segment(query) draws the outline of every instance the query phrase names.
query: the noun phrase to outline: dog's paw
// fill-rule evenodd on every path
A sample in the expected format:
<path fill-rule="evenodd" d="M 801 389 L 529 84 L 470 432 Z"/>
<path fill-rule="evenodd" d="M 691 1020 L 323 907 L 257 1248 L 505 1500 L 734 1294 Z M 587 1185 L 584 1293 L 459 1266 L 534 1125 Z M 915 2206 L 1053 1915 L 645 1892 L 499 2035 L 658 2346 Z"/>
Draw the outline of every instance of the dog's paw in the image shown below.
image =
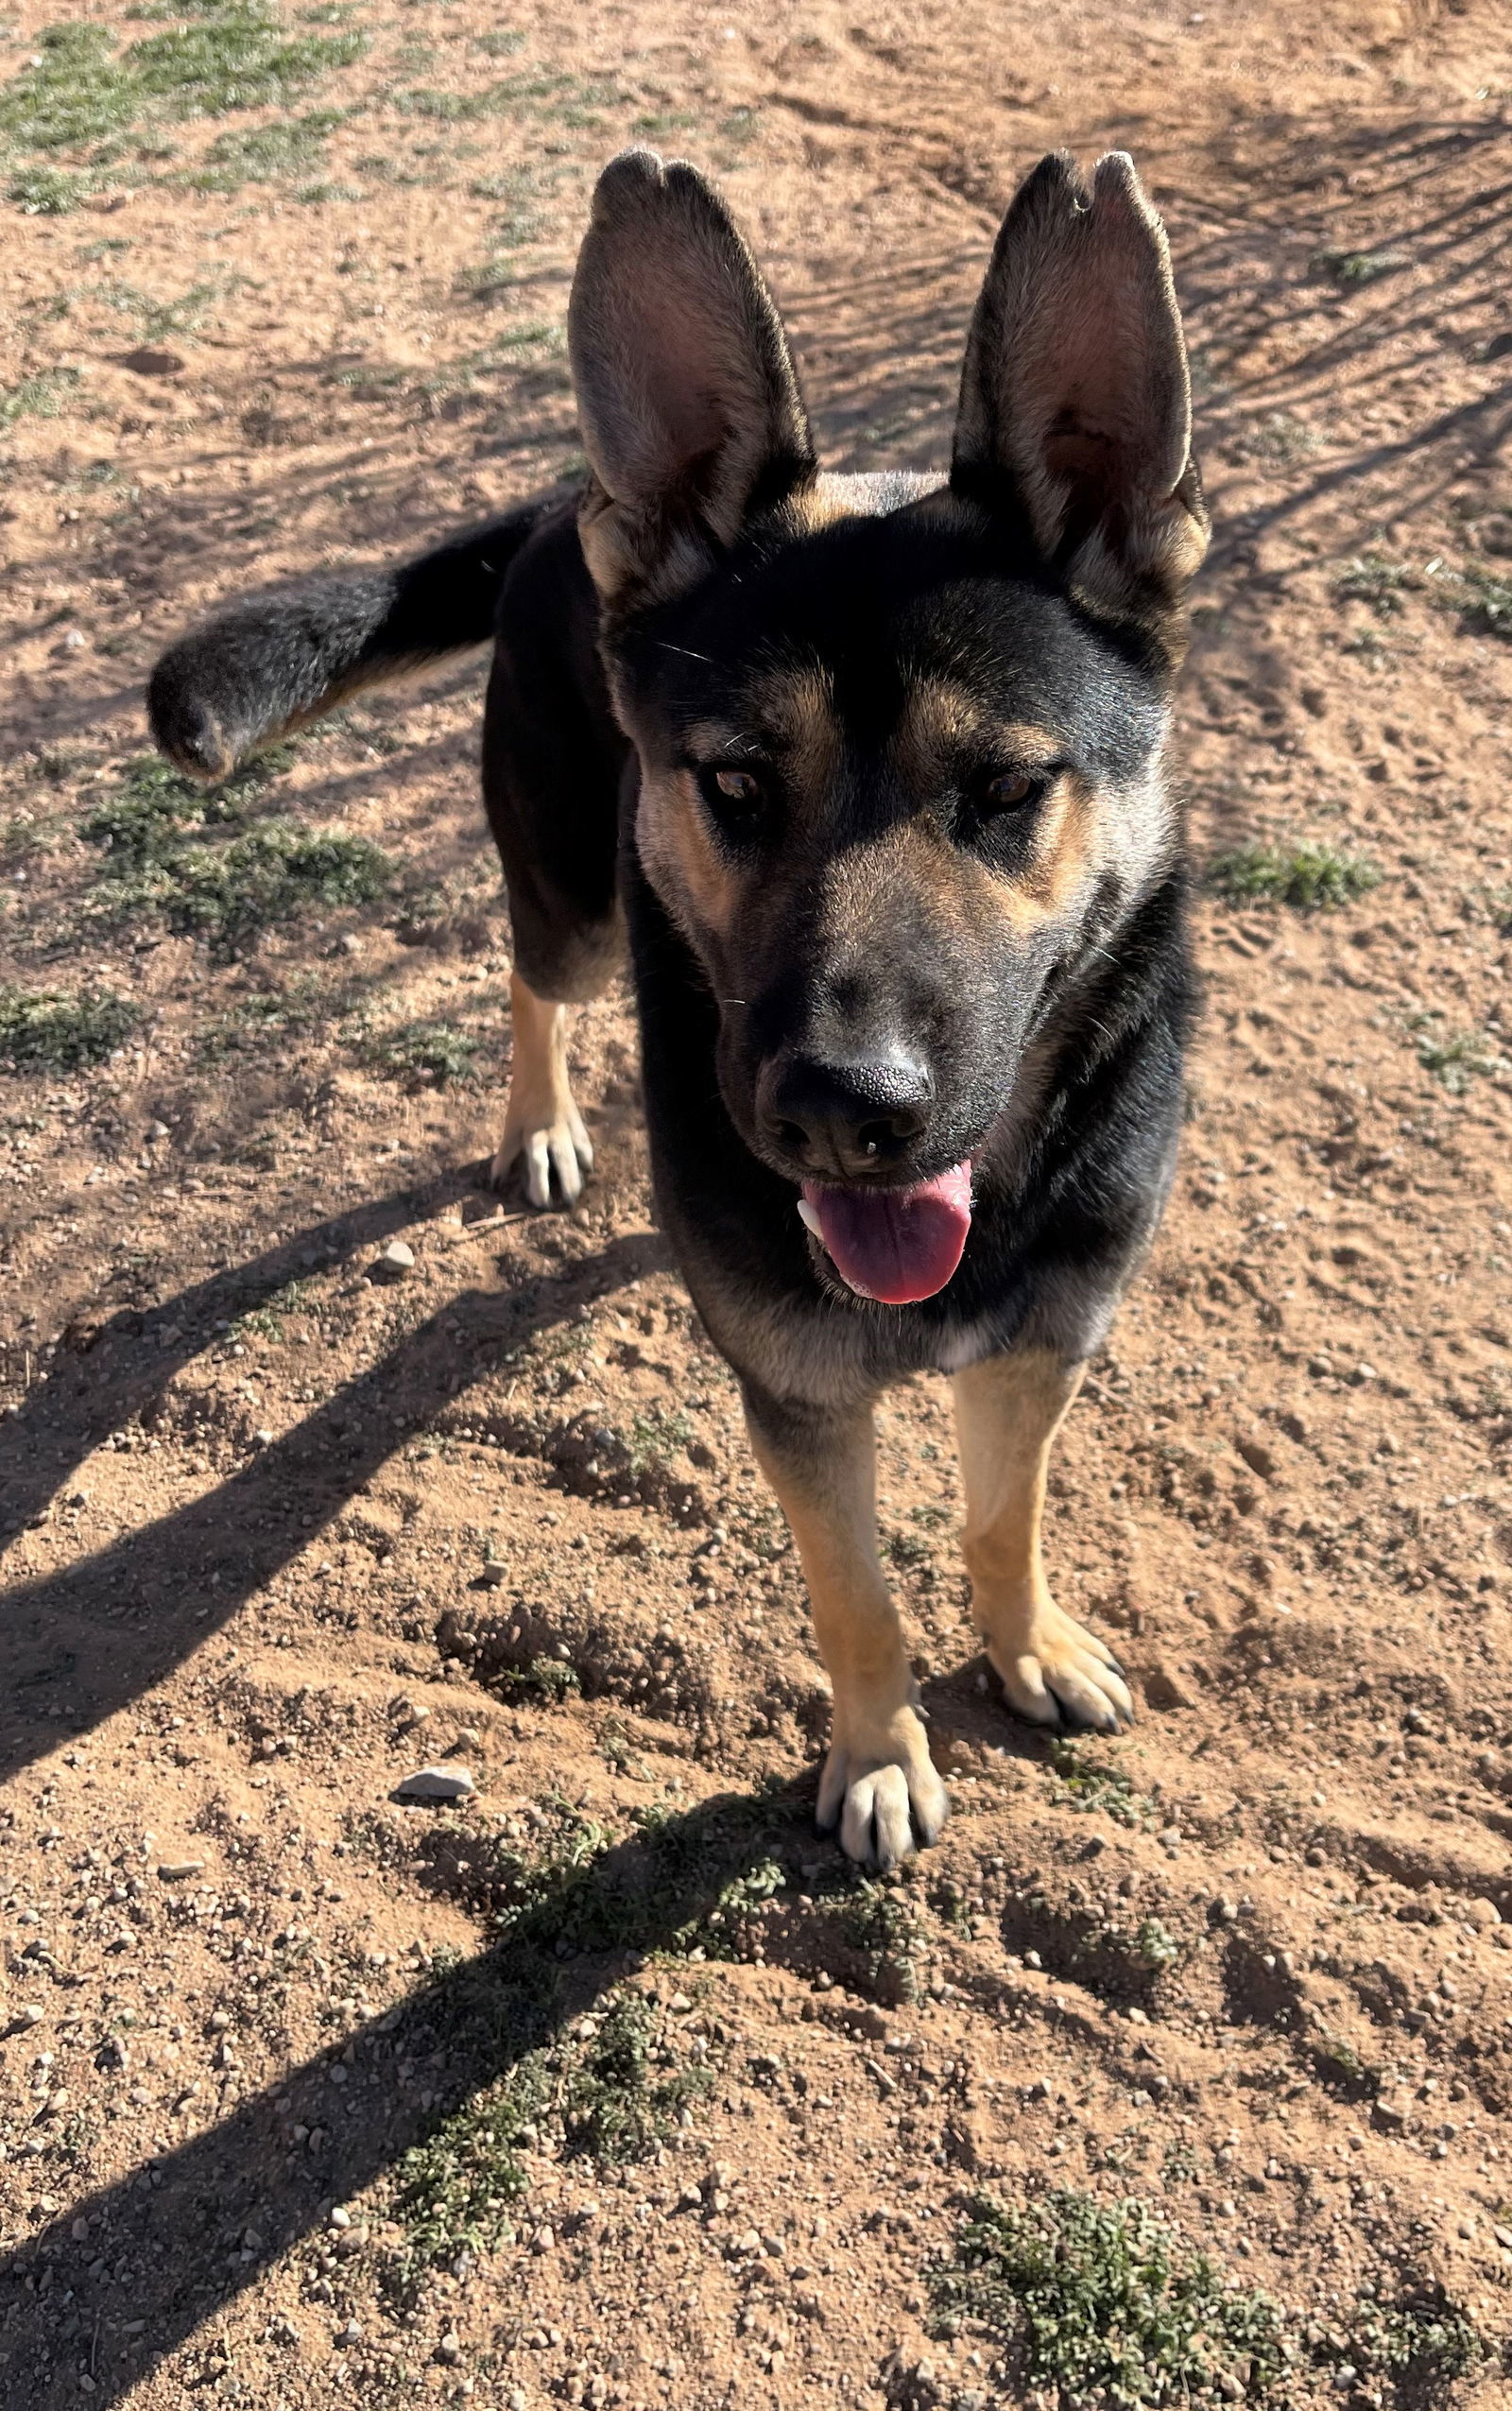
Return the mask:
<path fill-rule="evenodd" d="M 1000 1677 L 1008 1704 L 1026 1720 L 1041 1725 L 1115 1732 L 1133 1718 L 1133 1702 L 1115 1657 L 1101 1640 L 1047 1599 L 1036 1609 L 1026 1633 L 1010 1637 L 988 1635 L 988 1655 Z"/>
<path fill-rule="evenodd" d="M 531 1205 L 546 1209 L 556 1200 L 566 1205 L 574 1204 L 581 1193 L 585 1176 L 593 1169 L 593 1148 L 579 1115 L 569 1100 L 564 1110 L 549 1122 L 529 1121 L 517 1128 L 509 1124 L 490 1166 L 490 1181 L 496 1187 L 503 1187 L 517 1162 L 523 1161 L 526 1196 Z"/>
<path fill-rule="evenodd" d="M 835 1739 L 829 1752 L 820 1784 L 816 1819 L 820 1832 L 832 1831 L 838 1823 L 841 1847 L 851 1859 L 865 1866 L 888 1869 L 919 1848 L 936 1842 L 949 1815 L 949 1795 L 931 1760 L 922 1722 L 912 1709 L 904 1709 L 876 1734 Z"/>

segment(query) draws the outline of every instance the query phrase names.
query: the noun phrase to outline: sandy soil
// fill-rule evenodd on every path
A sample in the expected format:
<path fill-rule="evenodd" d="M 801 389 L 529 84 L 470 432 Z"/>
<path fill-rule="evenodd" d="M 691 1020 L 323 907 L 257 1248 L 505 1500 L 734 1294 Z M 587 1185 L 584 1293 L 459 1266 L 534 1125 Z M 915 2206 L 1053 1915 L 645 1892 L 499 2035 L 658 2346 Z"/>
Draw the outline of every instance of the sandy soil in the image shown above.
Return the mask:
<path fill-rule="evenodd" d="M 252 111 L 143 117 L 114 147 L 26 148 L 3 114 L 1 608 L 0 972 L 9 992 L 125 1000 L 109 1059 L 0 1076 L 4 1923 L 0 2352 L 15 2404 L 467 2401 L 481 2406 L 980 2405 L 1027 2399 L 1022 2336 L 937 2332 L 938 2287 L 972 2200 L 1135 2196 L 1295 2320 L 1298 2363 L 1252 2400 L 1505 2402 L 1512 2309 L 1512 1825 L 1510 835 L 1512 39 L 1494 0 L 921 9 L 619 7 L 432 5 L 289 11 L 301 35 L 365 33 L 367 52 Z M 955 358 L 997 212 L 1042 147 L 1132 147 L 1171 226 L 1216 525 L 1180 722 L 1197 855 L 1316 841 L 1374 862 L 1382 884 L 1333 912 L 1202 895 L 1206 1006 L 1183 1167 L 1158 1252 L 1076 1413 L 1054 1481 L 1053 1564 L 1062 1598 L 1117 1640 L 1143 1709 L 1132 1736 L 1057 1757 L 989 1693 L 966 1622 L 944 1387 L 900 1391 L 884 1420 L 884 1524 L 956 1813 L 940 1849 L 887 1885 L 860 1884 L 808 1825 L 826 1702 L 791 1555 L 649 1214 L 625 996 L 586 1010 L 574 1047 L 601 1166 L 578 1211 L 545 1218 L 482 1186 L 507 1064 L 507 924 L 474 793 L 480 665 L 357 708 L 187 834 L 142 778 L 141 680 L 158 645 L 215 597 L 316 564 L 392 555 L 529 490 L 576 456 L 560 331 L 573 250 L 598 164 L 635 136 L 718 170 L 771 267 L 833 464 L 933 463 L 948 442 Z M 1359 2339 L 1363 2288 L 1473 2338 L 1397 2369 Z M 251 875 L 290 831 L 336 833 L 341 877 L 271 893 Z M 396 1803 L 400 1779 L 446 1759 L 477 1784 L 457 1807 Z M 19 78 L 51 17 L 26 0 L 0 59 Z"/>

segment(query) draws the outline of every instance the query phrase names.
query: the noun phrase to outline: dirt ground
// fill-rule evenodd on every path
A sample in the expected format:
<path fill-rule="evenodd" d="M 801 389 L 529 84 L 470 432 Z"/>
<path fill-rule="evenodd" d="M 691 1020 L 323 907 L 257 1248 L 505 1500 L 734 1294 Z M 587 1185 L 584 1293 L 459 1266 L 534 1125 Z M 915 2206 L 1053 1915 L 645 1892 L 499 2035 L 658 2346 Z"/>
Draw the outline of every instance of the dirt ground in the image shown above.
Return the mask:
<path fill-rule="evenodd" d="M 1216 0 L 1186 7 L 705 7 L 417 0 L 263 12 L 250 0 L 55 17 L 26 1 L 0 34 L 0 1044 L 3 1689 L 0 2364 L 14 2405 L 468 2402 L 481 2410 L 1165 2401 L 1151 2331 L 1138 2328 L 1122 2396 L 1091 2347 L 1116 2244 L 1159 2224 L 1211 2265 L 1169 2389 L 1220 2402 L 1504 2404 L 1512 2380 L 1511 1017 L 1512 27 L 1496 0 Z M 1131 147 L 1171 228 L 1215 525 L 1180 712 L 1207 996 L 1182 1167 L 1162 1239 L 1073 1420 L 1053 1482 L 1052 1568 L 1062 1600 L 1116 1642 L 1143 1707 L 1131 1736 L 1058 1750 L 1006 1717 L 973 1652 L 954 1530 L 959 1502 L 943 1384 L 897 1392 L 883 1419 L 883 1524 L 955 1813 L 940 1848 L 885 1884 L 857 1878 L 810 1825 L 826 1698 L 787 1542 L 650 1216 L 626 995 L 585 1009 L 573 1046 L 600 1167 L 577 1211 L 541 1217 L 483 1185 L 507 1063 L 507 922 L 475 795 L 481 663 L 349 710 L 268 771 L 200 804 L 147 766 L 140 686 L 157 646 L 216 597 L 317 565 L 393 556 L 522 495 L 577 458 L 560 335 L 573 252 L 596 167 L 628 138 L 689 154 L 724 180 L 785 306 L 832 465 L 934 464 L 947 448 L 963 324 L 1007 192 L 1043 147 Z M 1265 897 L 1311 850 L 1382 874 L 1330 910 Z M 455 1806 L 396 1802 L 401 1779 L 443 1761 L 476 1783 Z M 1029 2319 L 1023 2218 L 1058 2242 Z M 988 2230 L 1018 2271 L 990 2292 Z"/>

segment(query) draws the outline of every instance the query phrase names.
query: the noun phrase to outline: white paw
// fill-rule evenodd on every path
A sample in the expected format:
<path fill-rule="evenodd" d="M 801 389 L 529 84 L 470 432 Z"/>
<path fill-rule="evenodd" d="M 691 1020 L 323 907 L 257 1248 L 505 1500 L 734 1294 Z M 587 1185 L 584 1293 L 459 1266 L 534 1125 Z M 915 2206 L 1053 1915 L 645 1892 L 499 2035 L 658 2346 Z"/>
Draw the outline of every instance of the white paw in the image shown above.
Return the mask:
<path fill-rule="evenodd" d="M 831 1831 L 838 1822 L 841 1846 L 850 1858 L 865 1866 L 888 1869 L 916 1850 L 936 1843 L 949 1814 L 948 1793 L 931 1760 L 922 1724 L 912 1709 L 904 1709 L 876 1734 L 833 1743 L 820 1783 L 816 1819 L 820 1831 Z"/>
<path fill-rule="evenodd" d="M 1018 1714 L 1033 1723 L 1058 1727 L 1062 1724 L 1109 1732 L 1133 1720 L 1133 1701 L 1115 1658 L 1100 1638 L 1047 1600 L 1035 1611 L 1025 1642 L 1002 1643 L 988 1635 L 988 1656 L 1001 1678 L 1008 1703 Z"/>
<path fill-rule="evenodd" d="M 534 1207 L 548 1208 L 553 1202 L 553 1187 L 558 1202 L 571 1206 L 581 1194 L 585 1176 L 593 1168 L 593 1149 L 576 1109 L 570 1106 L 553 1121 L 512 1129 L 507 1128 L 490 1167 L 491 1184 L 502 1187 L 516 1162 L 523 1159 L 527 1199 Z"/>

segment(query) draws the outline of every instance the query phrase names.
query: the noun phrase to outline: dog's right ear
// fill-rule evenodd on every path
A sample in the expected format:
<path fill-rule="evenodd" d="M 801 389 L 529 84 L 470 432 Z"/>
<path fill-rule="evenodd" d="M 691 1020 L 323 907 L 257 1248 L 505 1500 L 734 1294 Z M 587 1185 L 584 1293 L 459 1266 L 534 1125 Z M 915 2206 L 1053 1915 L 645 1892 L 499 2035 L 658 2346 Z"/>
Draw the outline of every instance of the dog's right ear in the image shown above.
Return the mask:
<path fill-rule="evenodd" d="M 1125 153 L 1101 159 L 1090 193 L 1064 154 L 1050 155 L 1025 179 L 1004 219 L 968 338 L 952 471 L 953 488 L 1021 525 L 1038 556 L 1095 611 L 1157 622 L 1172 611 L 1204 555 L 1210 526 L 1191 450 L 1191 401 L 1187 360 L 1165 233 Z"/>
<path fill-rule="evenodd" d="M 579 519 L 585 558 L 604 603 L 614 610 L 667 599 L 701 577 L 756 512 L 781 500 L 815 474 L 816 456 L 794 367 L 775 304 L 723 200 L 696 168 L 643 150 L 622 153 L 601 174 L 574 283 L 567 325 L 573 375 L 592 481 Z"/>

